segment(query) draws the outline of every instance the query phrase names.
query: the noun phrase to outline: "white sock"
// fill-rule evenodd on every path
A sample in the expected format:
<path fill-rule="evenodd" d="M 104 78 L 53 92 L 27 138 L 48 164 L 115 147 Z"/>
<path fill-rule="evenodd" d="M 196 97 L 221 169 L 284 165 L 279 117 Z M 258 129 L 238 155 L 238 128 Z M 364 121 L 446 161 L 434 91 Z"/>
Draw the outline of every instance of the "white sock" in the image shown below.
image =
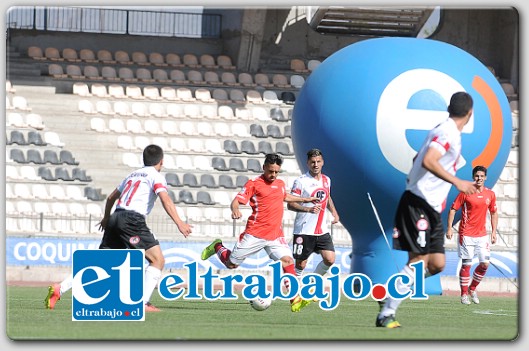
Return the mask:
<path fill-rule="evenodd" d="M 148 266 L 145 271 L 144 284 L 144 290 L 143 295 L 144 303 L 149 302 L 153 292 L 156 287 L 161 276 L 161 270 L 157 268 L 152 266 Z"/>
<path fill-rule="evenodd" d="M 63 280 L 60 284 L 60 294 L 61 296 L 66 292 L 72 288 L 73 280 L 73 275 L 70 274 L 68 277 Z"/>
<path fill-rule="evenodd" d="M 303 272 L 303 269 L 301 269 L 295 268 L 296 276 L 301 276 Z"/>
<path fill-rule="evenodd" d="M 325 261 L 321 261 L 317 266 L 314 271 L 314 273 L 318 274 L 323 276 L 329 270 L 330 266 L 328 266 L 323 262 Z"/>
<path fill-rule="evenodd" d="M 396 285 L 396 289 L 400 292 L 403 293 L 410 289 L 410 288 L 414 283 L 414 271 L 411 267 L 406 264 L 400 273 L 405 275 L 409 277 L 410 279 L 408 284 L 405 284 L 399 279 Z M 381 316 L 395 315 L 397 309 L 404 299 L 395 299 L 391 297 L 388 297 L 385 304 L 380 313 Z"/>
<path fill-rule="evenodd" d="M 431 276 L 432 276 L 432 275 L 426 266 L 424 272 L 424 277 L 425 279 Z"/>

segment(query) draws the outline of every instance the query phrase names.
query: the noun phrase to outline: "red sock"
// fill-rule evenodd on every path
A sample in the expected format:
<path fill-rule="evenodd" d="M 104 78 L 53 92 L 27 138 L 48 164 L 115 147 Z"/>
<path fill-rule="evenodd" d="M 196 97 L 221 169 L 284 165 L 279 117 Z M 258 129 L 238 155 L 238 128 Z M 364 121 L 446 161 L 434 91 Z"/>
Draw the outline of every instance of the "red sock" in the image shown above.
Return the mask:
<path fill-rule="evenodd" d="M 287 266 L 283 266 L 283 269 L 284 273 L 288 273 L 293 275 L 296 276 L 295 265 L 293 264 Z M 289 280 L 284 280 L 284 284 L 286 289 L 289 290 L 290 288 Z M 293 299 L 291 299 L 290 302 L 293 302 L 295 298 Z"/>
<path fill-rule="evenodd" d="M 473 279 L 471 284 L 470 285 L 470 290 L 474 291 L 481 281 L 485 275 L 487 270 L 488 266 L 487 266 L 480 264 L 475 268 L 473 275 Z"/>
<path fill-rule="evenodd" d="M 222 263 L 226 265 L 231 254 L 231 251 L 225 247 L 220 243 L 219 242 L 216 246 L 215 244 L 215 251 L 219 259 Z"/>
<path fill-rule="evenodd" d="M 470 281 L 470 270 L 471 266 L 469 265 L 462 265 L 459 274 L 459 278 L 461 291 L 461 295 L 469 294 L 468 293 L 468 288 Z"/>

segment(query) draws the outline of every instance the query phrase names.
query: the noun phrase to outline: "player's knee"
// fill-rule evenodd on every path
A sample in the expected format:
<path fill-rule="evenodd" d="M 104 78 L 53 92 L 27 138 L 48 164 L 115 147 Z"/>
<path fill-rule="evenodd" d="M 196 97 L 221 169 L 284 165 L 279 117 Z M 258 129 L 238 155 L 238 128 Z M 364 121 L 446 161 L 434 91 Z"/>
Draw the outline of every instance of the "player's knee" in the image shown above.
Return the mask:
<path fill-rule="evenodd" d="M 480 262 L 479 264 L 483 269 L 487 269 L 489 265 L 489 261 L 482 261 L 484 262 Z"/>
<path fill-rule="evenodd" d="M 465 266 L 471 266 L 472 264 L 472 260 L 470 259 L 462 259 L 462 265 Z"/>
<path fill-rule="evenodd" d="M 333 265 L 335 263 L 335 259 L 333 258 L 331 259 L 323 259 L 324 264 L 329 267 Z"/>
<path fill-rule="evenodd" d="M 306 260 L 302 261 L 296 261 L 296 265 L 295 263 L 297 269 L 304 270 L 306 267 L 306 262 L 307 264 Z"/>
<path fill-rule="evenodd" d="M 444 262 L 442 263 L 430 263 L 428 266 L 428 272 L 432 275 L 438 274 L 444 270 L 445 266 Z"/>
<path fill-rule="evenodd" d="M 154 256 L 151 261 L 150 263 L 151 263 L 150 265 L 157 268 L 161 270 L 163 269 L 165 264 L 165 260 L 163 256 Z"/>

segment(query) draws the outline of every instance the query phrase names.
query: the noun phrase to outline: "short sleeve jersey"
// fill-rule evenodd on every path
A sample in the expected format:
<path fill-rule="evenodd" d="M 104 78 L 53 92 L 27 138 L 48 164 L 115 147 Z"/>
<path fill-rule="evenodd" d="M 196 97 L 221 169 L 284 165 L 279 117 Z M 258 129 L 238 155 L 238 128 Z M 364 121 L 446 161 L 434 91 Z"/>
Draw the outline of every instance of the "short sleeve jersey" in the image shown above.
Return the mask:
<path fill-rule="evenodd" d="M 270 183 L 265 180 L 263 176 L 257 178 L 248 180 L 236 197 L 240 204 L 248 204 L 252 207 L 252 212 L 247 221 L 245 232 L 259 238 L 267 240 L 274 240 L 279 237 L 283 237 L 282 223 L 284 210 L 284 201 L 286 194 L 285 184 L 282 180 L 277 179 Z"/>
<path fill-rule="evenodd" d="M 167 191 L 167 184 L 165 178 L 154 167 L 150 166 L 133 171 L 125 178 L 117 188 L 121 194 L 117 204 L 116 209 L 123 209 L 137 212 L 145 216 L 150 213 L 160 192 Z"/>
<path fill-rule="evenodd" d="M 496 197 L 494 192 L 488 188 L 484 188 L 482 192 L 469 195 L 465 195 L 464 193 L 459 193 L 452 205 L 451 208 L 457 211 L 461 208 L 462 210 L 459 232 L 461 236 L 478 237 L 484 236 L 487 234 L 486 229 L 487 210 L 494 214 L 497 210 L 496 203 Z"/>
<path fill-rule="evenodd" d="M 318 214 L 314 214 L 306 212 L 297 212 L 295 217 L 293 234 L 319 235 L 324 234 L 329 232 L 328 223 L 327 219 L 328 215 L 326 210 L 330 194 L 331 179 L 322 174 L 320 180 L 316 179 L 308 172 L 295 179 L 290 193 L 295 196 L 306 197 L 319 197 L 322 209 Z M 311 203 L 301 204 L 306 207 L 310 207 L 315 206 Z"/>
<path fill-rule="evenodd" d="M 443 168 L 451 174 L 455 176 L 456 171 L 464 165 L 464 160 L 460 157 L 461 151 L 461 134 L 456 124 L 452 118 L 449 118 L 430 131 L 418 154 L 415 158 L 411 170 L 408 175 L 406 189 L 425 200 L 436 211 L 441 213 L 446 206 L 446 199 L 451 188 L 451 184 L 439 178 L 427 170 L 422 166 L 422 162 L 428 149 L 433 147 L 439 151 L 442 155 L 439 162 Z"/>

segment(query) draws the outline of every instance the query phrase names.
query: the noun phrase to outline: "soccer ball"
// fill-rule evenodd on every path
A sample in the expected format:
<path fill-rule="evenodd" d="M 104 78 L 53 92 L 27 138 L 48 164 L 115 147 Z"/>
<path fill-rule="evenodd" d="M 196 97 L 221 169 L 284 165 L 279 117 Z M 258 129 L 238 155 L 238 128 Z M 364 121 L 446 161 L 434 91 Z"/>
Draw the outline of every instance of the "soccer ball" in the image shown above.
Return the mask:
<path fill-rule="evenodd" d="M 269 308 L 272 302 L 272 297 L 262 298 L 258 296 L 254 299 L 249 301 L 252 308 L 258 311 L 263 311 Z"/>

